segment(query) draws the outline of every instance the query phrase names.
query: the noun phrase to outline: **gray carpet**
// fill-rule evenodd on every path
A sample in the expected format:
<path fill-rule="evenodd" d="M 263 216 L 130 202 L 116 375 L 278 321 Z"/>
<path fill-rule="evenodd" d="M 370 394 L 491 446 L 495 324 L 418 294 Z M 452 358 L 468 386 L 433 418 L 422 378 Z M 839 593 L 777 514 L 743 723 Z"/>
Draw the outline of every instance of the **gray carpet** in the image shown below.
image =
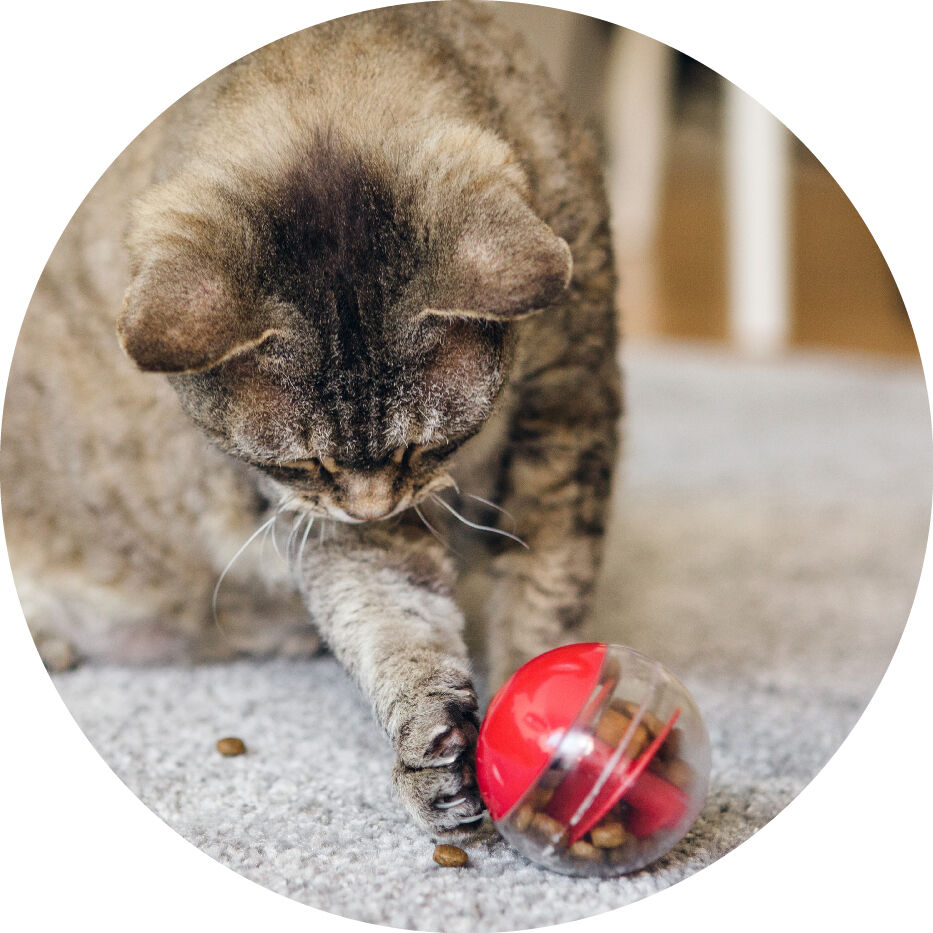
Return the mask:
<path fill-rule="evenodd" d="M 549 873 L 526 862 L 491 832 L 470 848 L 471 866 L 462 870 L 441 869 L 430 860 L 434 845 L 408 822 L 388 785 L 392 756 L 359 694 L 328 656 L 304 663 L 267 662 L 187 669 L 85 668 L 54 678 L 67 705 L 103 757 L 141 799 L 186 838 L 224 864 L 268 888 L 327 911 L 383 925 L 421 930 L 492 931 L 545 926 L 617 908 L 676 882 L 722 856 L 776 815 L 822 767 L 854 724 L 884 673 L 902 631 L 918 581 L 929 519 L 933 458 L 926 393 L 919 367 L 841 357 L 797 355 L 776 364 L 751 364 L 701 347 L 630 347 L 626 354 L 628 404 L 627 455 L 597 613 L 597 634 L 637 648 L 667 663 L 692 690 L 707 723 L 714 751 L 709 801 L 694 829 L 666 858 L 648 870 L 615 881 L 579 880 Z M 215 740 L 229 733 L 244 738 L 249 754 L 225 760 L 214 749 Z"/>

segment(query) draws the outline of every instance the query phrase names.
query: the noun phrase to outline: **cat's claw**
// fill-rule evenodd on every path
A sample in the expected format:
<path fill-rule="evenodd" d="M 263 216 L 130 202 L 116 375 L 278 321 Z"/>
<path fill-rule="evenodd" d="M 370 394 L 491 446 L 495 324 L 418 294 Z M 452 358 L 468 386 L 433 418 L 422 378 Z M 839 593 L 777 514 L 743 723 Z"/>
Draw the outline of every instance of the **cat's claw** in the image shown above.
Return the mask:
<path fill-rule="evenodd" d="M 475 774 L 475 747 L 478 734 L 478 717 L 475 693 L 468 684 L 440 690 L 436 685 L 422 695 L 413 714 L 402 729 L 393 781 L 403 803 L 417 823 L 436 837 L 446 839 L 464 838 L 475 833 L 484 814 L 484 806 L 477 789 Z"/>
<path fill-rule="evenodd" d="M 462 796 L 453 801 L 447 802 L 439 802 L 434 805 L 439 809 L 449 809 L 460 804 L 461 803 L 465 802 L 466 798 Z"/>
<path fill-rule="evenodd" d="M 455 765 L 438 768 L 409 769 L 398 761 L 394 773 L 395 785 L 403 802 L 415 821 L 432 835 L 445 840 L 466 838 L 475 832 L 485 813 L 484 806 L 476 788 L 472 762 L 460 762 Z"/>
<path fill-rule="evenodd" d="M 472 823 L 483 819 L 487 814 L 485 810 L 482 811 L 474 816 L 466 818 L 461 821 L 461 825 Z"/>

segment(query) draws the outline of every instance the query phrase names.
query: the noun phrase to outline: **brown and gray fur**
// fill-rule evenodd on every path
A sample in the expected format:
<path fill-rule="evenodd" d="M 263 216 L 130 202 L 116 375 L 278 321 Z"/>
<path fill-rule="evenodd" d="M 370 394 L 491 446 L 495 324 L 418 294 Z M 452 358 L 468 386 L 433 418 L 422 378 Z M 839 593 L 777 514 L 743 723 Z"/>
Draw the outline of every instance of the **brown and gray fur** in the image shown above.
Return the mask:
<path fill-rule="evenodd" d="M 599 560 L 619 412 L 613 273 L 607 214 L 593 143 L 568 116 L 540 67 L 486 7 L 456 2 L 397 7 L 338 20 L 283 39 L 214 75 L 159 118 L 118 158 L 77 211 L 41 277 L 20 336 L 7 393 L 0 464 L 4 521 L 18 590 L 38 648 L 51 668 L 87 660 L 147 662 L 313 651 L 319 636 L 356 679 L 396 749 L 395 785 L 412 816 L 435 836 L 453 838 L 475 828 L 482 808 L 471 769 L 478 710 L 455 588 L 465 571 L 482 568 L 490 580 L 484 618 L 491 685 L 537 652 L 580 639 Z M 211 609 L 217 580 L 241 545 L 263 525 L 288 559 L 276 562 L 255 540 L 230 567 Z M 443 501 L 474 523 L 509 530 L 525 542 L 460 525 Z"/>

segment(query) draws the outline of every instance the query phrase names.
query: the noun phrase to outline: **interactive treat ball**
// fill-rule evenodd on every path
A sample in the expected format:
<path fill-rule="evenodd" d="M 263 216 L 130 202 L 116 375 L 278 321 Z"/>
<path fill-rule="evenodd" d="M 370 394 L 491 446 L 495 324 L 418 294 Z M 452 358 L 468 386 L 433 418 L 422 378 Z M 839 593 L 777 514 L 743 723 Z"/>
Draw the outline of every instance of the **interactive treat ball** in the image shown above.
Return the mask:
<path fill-rule="evenodd" d="M 708 737 L 698 709 L 684 686 L 661 664 L 627 647 L 597 643 L 564 646 L 541 655 L 517 670 L 493 698 L 480 730 L 477 749 L 477 778 L 481 794 L 500 833 L 516 849 L 538 864 L 567 874 L 612 876 L 640 869 L 669 851 L 689 830 L 704 803 L 708 786 L 710 759 Z"/>

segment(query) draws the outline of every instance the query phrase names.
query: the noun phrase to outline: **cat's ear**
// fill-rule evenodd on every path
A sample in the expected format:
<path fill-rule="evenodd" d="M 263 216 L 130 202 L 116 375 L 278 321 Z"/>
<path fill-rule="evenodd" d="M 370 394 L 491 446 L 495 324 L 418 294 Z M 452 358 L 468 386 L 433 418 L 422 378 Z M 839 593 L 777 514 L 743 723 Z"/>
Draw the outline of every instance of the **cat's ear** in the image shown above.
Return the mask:
<path fill-rule="evenodd" d="M 175 373 L 199 371 L 209 368 L 238 353 L 258 345 L 274 332 L 262 315 L 244 313 L 221 275 L 207 270 L 192 268 L 181 260 L 164 259 L 143 265 L 127 289 L 117 324 L 117 334 L 124 350 L 140 369 L 150 372 Z"/>
<path fill-rule="evenodd" d="M 569 285 L 572 271 L 572 258 L 569 246 L 544 223 L 515 191 L 499 189 L 473 204 L 455 235 L 447 260 L 440 268 L 428 313 L 500 319 L 514 319 L 544 308 L 555 300 Z"/>

